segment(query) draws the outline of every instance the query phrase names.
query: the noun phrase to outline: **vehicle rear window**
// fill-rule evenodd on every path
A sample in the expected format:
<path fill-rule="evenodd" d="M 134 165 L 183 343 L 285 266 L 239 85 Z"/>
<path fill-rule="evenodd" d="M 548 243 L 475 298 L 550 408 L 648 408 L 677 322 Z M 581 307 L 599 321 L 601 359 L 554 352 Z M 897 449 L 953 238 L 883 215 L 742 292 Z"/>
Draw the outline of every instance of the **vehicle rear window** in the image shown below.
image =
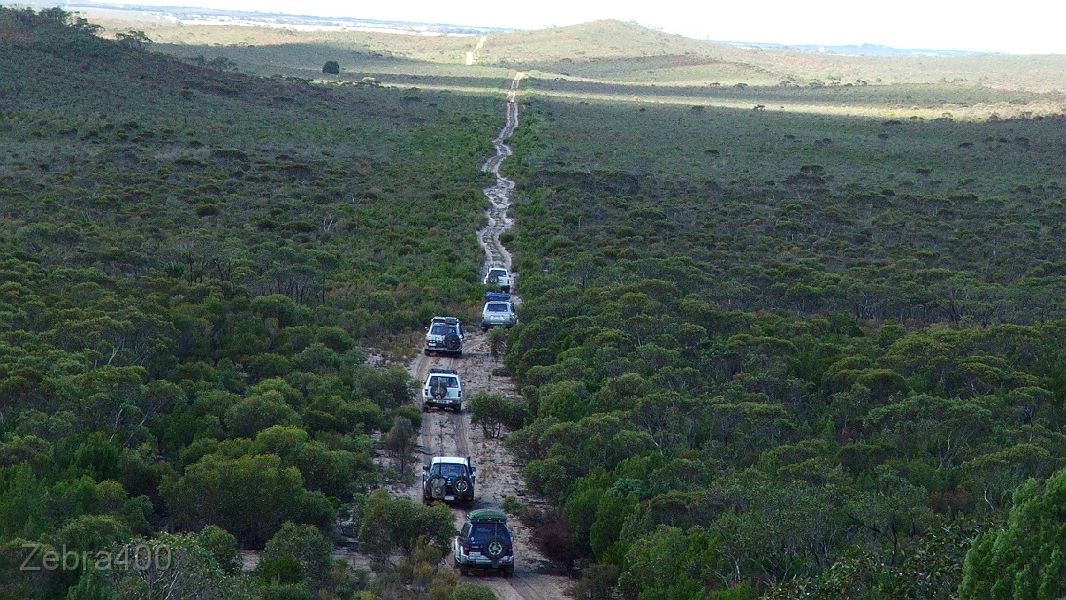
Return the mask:
<path fill-rule="evenodd" d="M 456 327 L 444 324 L 434 324 L 431 330 L 431 335 L 436 335 L 447 336 L 445 335 L 456 333 Z"/>
<path fill-rule="evenodd" d="M 506 527 L 502 525 L 493 523 L 474 523 L 472 527 L 471 538 L 482 543 L 486 542 L 496 535 L 509 541 L 511 539 Z"/>
<path fill-rule="evenodd" d="M 494 270 L 490 270 L 489 275 L 494 276 L 502 276 L 506 275 L 507 271 L 500 269 L 492 269 Z"/>
<path fill-rule="evenodd" d="M 463 465 L 455 463 L 438 463 L 433 466 L 431 474 L 439 474 L 448 478 L 456 478 L 465 475 L 465 468 Z"/>
<path fill-rule="evenodd" d="M 499 302 L 497 303 L 488 303 L 487 308 L 489 312 L 509 312 L 509 307 L 507 303 Z"/>
<path fill-rule="evenodd" d="M 441 382 L 443 382 L 446 387 L 451 388 L 458 388 L 458 383 L 457 379 L 453 377 L 439 376 L 435 376 L 430 378 L 429 387 L 433 387 Z"/>

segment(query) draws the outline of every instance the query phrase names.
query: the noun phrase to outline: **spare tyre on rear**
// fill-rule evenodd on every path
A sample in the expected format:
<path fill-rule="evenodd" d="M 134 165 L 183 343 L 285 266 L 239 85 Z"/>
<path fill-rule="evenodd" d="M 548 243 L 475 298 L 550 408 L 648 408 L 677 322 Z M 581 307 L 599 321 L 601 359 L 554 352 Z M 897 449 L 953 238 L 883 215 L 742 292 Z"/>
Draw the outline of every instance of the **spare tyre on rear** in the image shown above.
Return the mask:
<path fill-rule="evenodd" d="M 446 482 L 445 478 L 439 475 L 434 475 L 428 480 L 427 485 L 430 492 L 430 496 L 434 499 L 440 500 L 444 498 L 446 494 Z"/>
<path fill-rule="evenodd" d="M 493 560 L 497 560 L 503 556 L 506 548 L 506 539 L 497 536 L 490 539 L 484 547 L 484 551 L 486 556 Z"/>
<path fill-rule="evenodd" d="M 459 337 L 456 333 L 449 333 L 444 339 L 444 345 L 447 350 L 453 352 L 458 352 L 461 347 L 461 341 Z"/>

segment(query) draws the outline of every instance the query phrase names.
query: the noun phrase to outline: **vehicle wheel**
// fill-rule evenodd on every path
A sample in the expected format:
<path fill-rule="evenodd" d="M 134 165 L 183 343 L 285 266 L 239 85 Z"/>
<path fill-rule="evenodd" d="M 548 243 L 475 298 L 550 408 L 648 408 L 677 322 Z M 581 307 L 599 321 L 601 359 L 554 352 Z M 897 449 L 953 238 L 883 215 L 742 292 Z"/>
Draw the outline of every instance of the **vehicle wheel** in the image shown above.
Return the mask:
<path fill-rule="evenodd" d="M 485 546 L 484 552 L 486 556 L 493 560 L 497 560 L 503 556 L 506 546 L 506 541 L 500 537 L 492 537 Z"/>
<path fill-rule="evenodd" d="M 453 409 L 455 414 L 460 414 L 462 410 L 462 406 L 460 405 L 456 405 Z"/>
<path fill-rule="evenodd" d="M 431 356 L 432 354 L 432 352 L 428 349 L 424 349 L 424 354 L 427 356 Z"/>
<path fill-rule="evenodd" d="M 511 578 L 514 574 L 514 565 L 504 566 L 502 570 L 502 573 L 505 578 Z"/>
<path fill-rule="evenodd" d="M 481 324 L 481 329 L 483 332 L 487 332 L 489 330 L 489 326 L 484 324 L 482 326 Z"/>
<path fill-rule="evenodd" d="M 463 565 L 459 565 L 458 568 L 462 576 L 469 576 L 469 569 L 467 566 Z"/>

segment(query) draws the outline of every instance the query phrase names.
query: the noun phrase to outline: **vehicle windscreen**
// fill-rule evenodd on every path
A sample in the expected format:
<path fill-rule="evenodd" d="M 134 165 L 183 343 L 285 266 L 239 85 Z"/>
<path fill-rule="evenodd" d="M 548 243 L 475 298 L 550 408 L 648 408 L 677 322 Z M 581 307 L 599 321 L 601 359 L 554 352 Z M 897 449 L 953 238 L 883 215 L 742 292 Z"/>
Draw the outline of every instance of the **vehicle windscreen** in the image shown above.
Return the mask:
<path fill-rule="evenodd" d="M 509 542 L 511 538 L 507 529 L 504 525 L 493 523 L 474 523 L 472 527 L 471 538 L 480 543 L 487 543 L 492 537 L 501 537 Z"/>
<path fill-rule="evenodd" d="M 509 308 L 508 303 L 498 302 L 496 303 L 487 303 L 487 310 L 490 312 L 509 312 Z"/>
<path fill-rule="evenodd" d="M 434 324 L 431 329 L 430 333 L 433 335 L 445 336 L 456 333 L 456 327 L 444 324 Z"/>
<path fill-rule="evenodd" d="M 439 385 L 443 385 L 449 388 L 458 388 L 458 382 L 456 378 L 452 377 L 435 376 L 430 378 L 429 387 L 433 388 Z"/>

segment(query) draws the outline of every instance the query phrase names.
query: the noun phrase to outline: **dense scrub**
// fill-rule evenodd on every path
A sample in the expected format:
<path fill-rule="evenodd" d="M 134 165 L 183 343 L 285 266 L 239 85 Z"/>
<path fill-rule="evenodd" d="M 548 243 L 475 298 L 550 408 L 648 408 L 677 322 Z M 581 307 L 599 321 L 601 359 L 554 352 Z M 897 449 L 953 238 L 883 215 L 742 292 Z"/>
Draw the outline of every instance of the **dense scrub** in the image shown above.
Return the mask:
<path fill-rule="evenodd" d="M 479 249 L 471 233 L 482 222 L 479 166 L 497 119 L 490 104 L 448 95 L 354 87 L 324 89 L 299 81 L 257 78 L 205 69 L 94 36 L 92 26 L 59 11 L 0 10 L 0 424 L 0 596 L 59 598 L 74 584 L 71 598 L 107 597 L 110 589 L 138 590 L 149 574 L 83 569 L 18 573 L 27 543 L 87 552 L 110 551 L 165 529 L 176 533 L 148 543 L 173 548 L 189 587 L 169 590 L 175 597 L 303 596 L 324 590 L 350 598 L 360 583 L 331 565 L 329 535 L 339 508 L 381 480 L 371 457 L 371 434 L 390 427 L 409 398 L 407 373 L 369 367 L 365 346 L 382 346 L 442 310 L 462 310 L 475 296 Z M 236 546 L 265 550 L 256 582 L 235 575 Z"/>
<path fill-rule="evenodd" d="M 516 136 L 518 187 L 527 197 L 517 210 L 516 258 L 525 302 L 506 357 L 529 404 L 527 424 L 508 441 L 529 464 L 524 471 L 531 488 L 561 502 L 575 553 L 592 562 L 583 590 L 617 589 L 625 598 L 795 597 L 952 598 L 962 581 L 963 559 L 974 537 L 1004 518 L 1015 489 L 1029 478 L 1044 478 L 1063 467 L 1066 388 L 1066 274 L 1063 270 L 1062 128 L 1059 119 L 980 123 L 890 123 L 739 112 L 561 102 L 533 98 Z M 986 532 L 968 589 L 978 591 L 997 564 L 1024 567 L 1029 559 L 996 555 Z M 997 160 L 954 158 L 956 150 L 995 153 Z M 930 160 L 936 184 L 908 163 Z M 791 145 L 794 138 L 832 143 Z"/>

